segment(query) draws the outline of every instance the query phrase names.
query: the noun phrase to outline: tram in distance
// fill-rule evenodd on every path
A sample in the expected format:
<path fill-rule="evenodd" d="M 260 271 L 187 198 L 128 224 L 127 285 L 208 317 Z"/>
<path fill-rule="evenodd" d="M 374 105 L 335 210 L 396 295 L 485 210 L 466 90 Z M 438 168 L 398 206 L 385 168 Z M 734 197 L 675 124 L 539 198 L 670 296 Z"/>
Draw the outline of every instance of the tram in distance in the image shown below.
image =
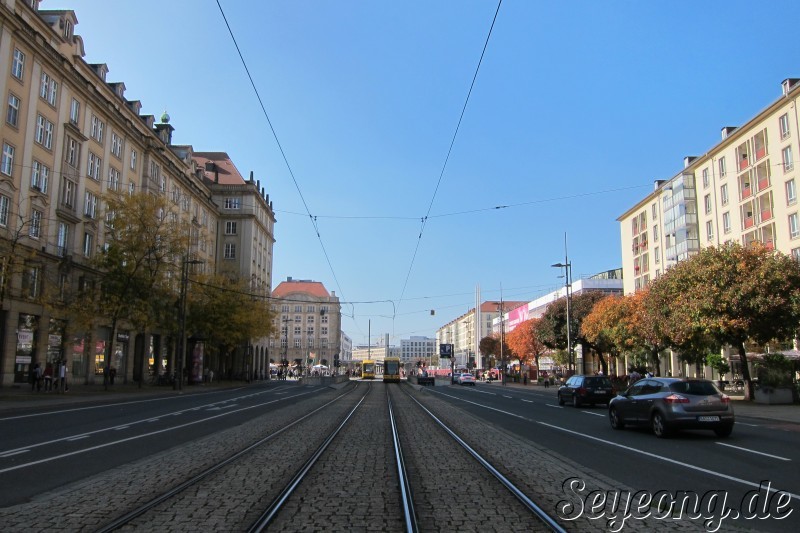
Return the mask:
<path fill-rule="evenodd" d="M 361 379 L 374 379 L 375 375 L 375 362 L 372 360 L 363 360 L 361 364 Z"/>
<path fill-rule="evenodd" d="M 384 370 L 383 379 L 384 383 L 400 383 L 400 359 L 396 357 L 387 357 L 384 361 Z"/>

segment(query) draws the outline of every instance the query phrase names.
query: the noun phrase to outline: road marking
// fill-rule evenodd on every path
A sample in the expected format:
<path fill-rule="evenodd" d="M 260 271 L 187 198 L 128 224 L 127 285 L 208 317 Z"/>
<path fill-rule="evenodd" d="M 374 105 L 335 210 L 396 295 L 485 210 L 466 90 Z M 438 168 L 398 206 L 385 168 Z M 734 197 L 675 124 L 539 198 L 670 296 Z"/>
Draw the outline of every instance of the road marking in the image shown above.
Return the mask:
<path fill-rule="evenodd" d="M 27 453 L 31 450 L 27 449 L 21 449 L 23 450 L 12 451 L 14 452 L 5 453 L 0 455 L 0 458 L 5 458 L 24 453 Z"/>
<path fill-rule="evenodd" d="M 760 425 L 756 424 L 743 423 L 743 422 L 736 421 L 735 424 L 738 425 L 742 425 L 752 427 L 760 427 Z"/>
<path fill-rule="evenodd" d="M 694 465 L 628 446 L 578 432 L 540 421 L 536 421 L 540 424 L 556 430 L 572 434 L 619 448 L 654 459 L 677 465 L 682 466 L 688 469 L 694 470 L 742 484 L 753 488 L 760 489 L 761 485 L 753 482 Z M 782 491 L 794 499 L 800 501 L 800 495 L 786 491 Z"/>
<path fill-rule="evenodd" d="M 476 389 L 475 393 L 476 392 L 483 394 L 492 395 L 497 395 L 496 393 L 488 392 Z"/>
<path fill-rule="evenodd" d="M 70 441 L 75 441 L 84 439 L 89 437 L 89 435 L 85 434 L 84 435 L 80 435 L 68 438 L 66 440 L 72 442 Z"/>
<path fill-rule="evenodd" d="M 117 431 L 127 429 L 130 427 L 126 425 L 124 426 L 119 426 L 113 429 Z"/>
<path fill-rule="evenodd" d="M 783 457 L 762 452 L 733 445 L 721 442 L 716 442 L 716 444 L 736 449 L 769 457 L 785 461 L 791 461 L 791 459 Z"/>
<path fill-rule="evenodd" d="M 522 399 L 521 401 L 528 403 L 535 403 L 531 400 Z"/>
<path fill-rule="evenodd" d="M 159 421 L 161 419 L 158 417 L 154 418 L 152 418 L 144 421 L 150 423 Z"/>
<path fill-rule="evenodd" d="M 559 405 L 547 404 L 545 404 L 546 406 L 551 407 L 563 409 L 564 407 Z"/>
<path fill-rule="evenodd" d="M 503 395 L 503 397 L 511 399 L 509 398 L 513 398 L 513 396 L 507 395 Z"/>
<path fill-rule="evenodd" d="M 586 411 L 580 411 L 583 413 L 591 415 L 596 416 L 604 417 L 605 415 L 603 414 Z"/>

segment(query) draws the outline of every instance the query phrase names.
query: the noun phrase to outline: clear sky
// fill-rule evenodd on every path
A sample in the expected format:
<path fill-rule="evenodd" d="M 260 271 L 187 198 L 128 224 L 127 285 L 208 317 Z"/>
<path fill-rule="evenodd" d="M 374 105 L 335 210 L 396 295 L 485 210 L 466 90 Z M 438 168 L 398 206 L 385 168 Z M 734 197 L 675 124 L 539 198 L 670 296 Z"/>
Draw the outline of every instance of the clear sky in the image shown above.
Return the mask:
<path fill-rule="evenodd" d="M 433 336 L 437 328 L 473 308 L 478 284 L 484 299 L 527 300 L 536 298 L 563 284 L 552 264 L 564 260 L 564 234 L 575 279 L 621 266 L 619 216 L 653 190 L 654 179 L 668 179 L 680 171 L 684 156 L 702 154 L 719 141 L 723 126 L 739 126 L 780 96 L 780 81 L 800 75 L 796 39 L 797 0 L 672 2 L 503 0 L 449 159 L 445 162 L 498 3 L 494 0 L 272 0 L 266 1 L 220 0 L 284 152 L 285 162 L 228 32 L 216 0 L 42 0 L 41 9 L 74 9 L 89 63 L 108 63 L 108 81 L 124 81 L 128 100 L 142 100 L 144 114 L 170 113 L 176 144 L 192 144 L 197 151 L 226 151 L 246 178 L 251 170 L 272 199 L 276 214 L 273 286 L 289 277 L 321 281 L 343 301 L 343 329 L 358 345 L 389 332 L 392 345 L 411 335 Z"/>

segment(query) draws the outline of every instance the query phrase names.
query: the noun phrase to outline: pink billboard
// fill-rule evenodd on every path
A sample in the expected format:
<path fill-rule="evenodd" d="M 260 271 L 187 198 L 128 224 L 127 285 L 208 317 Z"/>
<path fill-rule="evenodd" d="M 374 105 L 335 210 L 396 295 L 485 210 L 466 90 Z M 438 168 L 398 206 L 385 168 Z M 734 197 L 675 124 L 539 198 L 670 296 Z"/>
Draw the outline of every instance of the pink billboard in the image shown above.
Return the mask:
<path fill-rule="evenodd" d="M 523 322 L 528 320 L 529 316 L 528 307 L 528 303 L 522 306 L 514 309 L 508 313 L 508 318 L 506 324 L 506 331 L 508 332 L 513 331 L 513 329 Z"/>

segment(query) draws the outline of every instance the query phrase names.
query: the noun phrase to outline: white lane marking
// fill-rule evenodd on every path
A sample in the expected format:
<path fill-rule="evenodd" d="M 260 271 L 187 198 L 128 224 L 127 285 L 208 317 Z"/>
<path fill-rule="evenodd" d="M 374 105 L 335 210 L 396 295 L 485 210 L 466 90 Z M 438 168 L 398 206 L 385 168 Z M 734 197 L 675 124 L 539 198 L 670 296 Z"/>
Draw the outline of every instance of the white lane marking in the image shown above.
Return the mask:
<path fill-rule="evenodd" d="M 475 392 L 482 393 L 480 394 L 493 395 L 497 395 L 496 393 L 488 392 L 476 389 Z"/>
<path fill-rule="evenodd" d="M 119 426 L 113 429 L 117 431 L 122 430 L 129 428 L 128 424 L 123 426 Z"/>
<path fill-rule="evenodd" d="M 761 485 L 753 482 L 694 465 L 628 446 L 578 432 L 540 421 L 536 422 L 540 424 L 559 431 L 565 432 L 626 450 L 636 454 L 642 455 L 654 459 L 681 466 L 693 470 L 739 483 L 753 488 L 760 489 Z M 782 491 L 794 499 L 800 501 L 800 495 L 786 491 Z"/>
<path fill-rule="evenodd" d="M 736 449 L 748 452 L 765 456 L 785 461 L 791 461 L 791 459 L 783 457 L 762 452 L 725 443 L 721 442 L 716 442 L 716 444 Z"/>
<path fill-rule="evenodd" d="M 1 454 L 0 453 L 0 458 L 5 458 L 24 453 L 27 453 L 31 450 L 27 449 L 22 449 L 17 451 Z"/>
<path fill-rule="evenodd" d="M 159 421 L 161 419 L 158 417 L 154 418 L 151 418 L 144 421 L 150 423 Z"/>
<path fill-rule="evenodd" d="M 545 404 L 546 406 L 551 407 L 563 409 L 564 407 L 564 406 L 549 404 Z"/>
<path fill-rule="evenodd" d="M 752 427 L 760 427 L 760 425 L 756 424 L 752 424 L 740 422 L 741 421 L 736 421 L 735 423 L 736 425 L 740 425 Z"/>
<path fill-rule="evenodd" d="M 211 420 L 239 412 L 245 411 L 265 406 L 279 401 L 317 392 L 322 389 L 318 389 L 314 391 L 303 392 L 296 395 L 285 398 L 272 400 L 262 403 L 223 413 L 186 423 L 118 440 L 89 447 L 84 449 L 53 456 L 3 469 L 0 469 L 0 474 L 11 471 L 53 461 L 123 443 L 184 428 L 190 426 L 207 422 Z"/>
<path fill-rule="evenodd" d="M 587 411 L 581 411 L 582 413 L 591 415 L 596 416 L 604 417 L 605 415 L 600 413 L 596 413 Z"/>
<path fill-rule="evenodd" d="M 521 401 L 528 403 L 535 403 L 531 400 L 522 399 Z"/>
<path fill-rule="evenodd" d="M 71 437 L 66 439 L 66 440 L 71 442 L 88 438 L 90 436 L 87 434 L 83 434 L 85 435 L 80 435 Z"/>
<path fill-rule="evenodd" d="M 503 397 L 508 398 L 513 398 L 512 396 L 508 395 L 503 395 Z"/>

